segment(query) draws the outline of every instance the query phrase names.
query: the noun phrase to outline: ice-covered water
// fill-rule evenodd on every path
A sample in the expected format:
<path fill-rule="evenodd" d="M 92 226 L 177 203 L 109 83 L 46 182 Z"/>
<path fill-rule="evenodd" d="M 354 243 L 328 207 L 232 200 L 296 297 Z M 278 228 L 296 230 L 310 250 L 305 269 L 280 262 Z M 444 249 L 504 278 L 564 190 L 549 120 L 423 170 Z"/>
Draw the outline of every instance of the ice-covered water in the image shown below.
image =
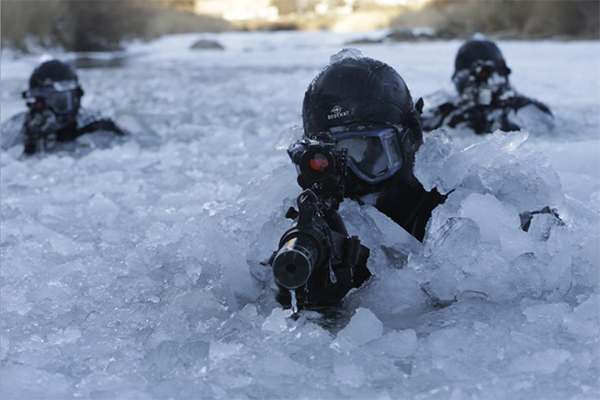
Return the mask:
<path fill-rule="evenodd" d="M 289 223 L 283 216 L 300 190 L 284 149 L 297 132 L 304 89 L 347 40 L 368 35 L 320 33 L 230 33 L 205 36 L 222 42 L 226 51 L 189 51 L 197 35 L 171 36 L 151 43 L 130 45 L 123 67 L 79 70 L 86 108 L 103 111 L 140 136 L 151 129 L 159 138 L 159 146 L 147 146 L 140 140 L 78 158 L 51 156 L 21 160 L 11 151 L 1 153 L 1 398 L 408 398 L 429 399 L 496 398 L 597 398 L 599 394 L 599 348 L 600 76 L 600 47 L 597 42 L 500 42 L 512 72 L 512 82 L 519 91 L 549 104 L 556 114 L 557 130 L 548 134 L 500 133 L 486 137 L 435 132 L 428 136 L 417 158 L 417 173 L 426 186 L 452 192 L 446 203 L 435 211 L 425 243 L 421 245 L 375 209 L 344 201 L 341 211 L 350 231 L 373 250 L 369 265 L 375 276 L 366 286 L 351 294 L 336 316 L 303 311 L 296 321 L 273 300 L 270 271 L 258 263 L 270 255 Z M 461 42 L 447 42 L 368 45 L 360 48 L 365 55 L 388 63 L 400 72 L 415 98 L 450 85 L 453 58 Z M 24 108 L 19 95 L 39 58 L 1 54 L 1 121 Z M 519 213 L 547 206 L 557 208 L 563 223 L 546 214 L 535 214 L 528 234 L 519 229 Z"/>

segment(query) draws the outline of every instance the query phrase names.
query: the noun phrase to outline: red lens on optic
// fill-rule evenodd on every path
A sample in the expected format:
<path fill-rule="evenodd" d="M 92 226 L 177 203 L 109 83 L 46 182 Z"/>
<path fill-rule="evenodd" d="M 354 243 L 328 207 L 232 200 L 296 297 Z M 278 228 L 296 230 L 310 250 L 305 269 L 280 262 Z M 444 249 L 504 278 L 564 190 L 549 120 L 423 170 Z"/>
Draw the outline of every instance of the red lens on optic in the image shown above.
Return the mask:
<path fill-rule="evenodd" d="M 310 165 L 313 170 L 320 171 L 324 171 L 329 165 L 327 158 L 319 154 L 316 154 L 310 161 Z"/>
<path fill-rule="evenodd" d="M 490 74 L 490 72 L 488 68 L 483 68 L 482 70 L 481 68 L 480 75 L 482 77 L 488 77 Z"/>

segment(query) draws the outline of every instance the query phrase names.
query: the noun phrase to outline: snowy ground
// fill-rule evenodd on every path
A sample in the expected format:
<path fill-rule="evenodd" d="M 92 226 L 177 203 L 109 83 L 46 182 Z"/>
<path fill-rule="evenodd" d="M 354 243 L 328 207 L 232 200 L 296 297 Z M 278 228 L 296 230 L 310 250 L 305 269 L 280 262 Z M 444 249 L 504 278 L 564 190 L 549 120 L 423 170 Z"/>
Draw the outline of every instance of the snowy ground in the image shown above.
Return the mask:
<path fill-rule="evenodd" d="M 287 129 L 301 123 L 301 103 L 306 86 L 347 40 L 382 35 L 318 33 L 232 33 L 204 36 L 222 42 L 226 51 L 188 51 L 198 35 L 171 36 L 151 43 L 130 45 L 123 67 L 79 70 L 85 93 L 83 106 L 106 113 L 141 137 L 151 129 L 161 138 L 157 146 L 146 146 L 135 141 L 79 158 L 51 156 L 21 160 L 11 151 L 1 153 L 1 320 L 2 398 L 96 399 L 165 398 L 263 398 L 594 399 L 599 397 L 599 377 L 600 47 L 598 42 L 504 42 L 499 44 L 513 71 L 512 82 L 519 91 L 549 104 L 556 114 L 557 131 L 541 135 L 505 134 L 483 137 L 452 132 L 454 146 L 440 133 L 429 135 L 416 164 L 425 185 L 457 189 L 432 218 L 432 228 L 423 246 L 410 241 L 396 225 L 372 208 L 345 202 L 341 211 L 351 231 L 373 250 L 369 266 L 376 275 L 364 288 L 351 294 L 336 317 L 304 312 L 296 322 L 273 301 L 269 271 L 257 263 L 269 256 L 289 223 L 282 215 L 299 192 L 285 149 L 293 136 Z M 404 77 L 415 99 L 449 85 L 454 56 L 461 42 L 359 45 L 365 55 L 390 63 Z M 24 108 L 19 95 L 39 58 L 1 54 L 1 121 Z M 558 208 L 565 225 L 538 217 L 527 234 L 518 229 L 517 213 L 548 205 Z M 434 304 L 421 287 L 446 305 Z"/>

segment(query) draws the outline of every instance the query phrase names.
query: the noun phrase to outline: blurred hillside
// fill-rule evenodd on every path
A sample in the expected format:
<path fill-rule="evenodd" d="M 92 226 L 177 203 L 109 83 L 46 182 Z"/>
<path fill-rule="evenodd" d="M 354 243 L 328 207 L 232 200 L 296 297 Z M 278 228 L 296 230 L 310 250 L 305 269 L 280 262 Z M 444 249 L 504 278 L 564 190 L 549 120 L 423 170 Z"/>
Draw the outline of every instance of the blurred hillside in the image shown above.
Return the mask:
<path fill-rule="evenodd" d="M 495 38 L 512 39 L 536 39 L 554 37 L 570 39 L 600 39 L 600 1 L 594 0 L 299 0 L 1 0 L 1 28 L 2 48 L 10 47 L 26 51 L 41 47 L 60 47 L 70 51 L 101 51 L 118 49 L 123 40 L 138 38 L 148 40 L 167 34 L 198 32 L 218 32 L 228 30 L 274 30 L 289 29 L 310 30 L 323 29 L 339 31 L 369 30 L 379 28 L 391 28 L 396 30 L 393 40 L 414 40 L 410 32 L 412 28 L 430 27 L 432 33 L 418 39 L 465 38 L 478 31 Z"/>
<path fill-rule="evenodd" d="M 157 1 L 145 0 L 98 1 L 92 0 L 1 0 L 1 28 L 2 48 L 11 47 L 24 51 L 29 51 L 37 47 L 61 47 L 69 51 L 102 51 L 119 49 L 120 43 L 124 40 L 137 38 L 148 40 L 167 34 L 198 32 L 218 32 L 232 29 L 230 24 L 224 20 L 208 16 L 201 16 L 188 11 L 178 1 L 168 5 L 164 0 Z"/>
<path fill-rule="evenodd" d="M 405 13 L 394 20 L 391 25 L 394 28 L 411 28 L 427 26 L 450 37 L 465 37 L 475 32 L 479 32 L 499 38 L 508 39 L 537 39 L 555 37 L 562 37 L 568 39 L 600 39 L 600 2 L 596 0 L 536 0 L 532 1 L 514 0 L 430 0 L 423 9 Z"/>
<path fill-rule="evenodd" d="M 368 30 L 389 27 L 399 30 L 424 27 L 433 28 L 437 33 L 433 38 L 467 37 L 477 32 L 504 38 L 523 39 L 534 39 L 554 37 L 585 39 L 600 37 L 600 1 L 596 0 L 315 0 L 161 0 L 172 4 L 176 3 L 196 12 L 225 19 L 236 29 L 298 29 L 305 30 L 324 29 L 338 31 Z"/>

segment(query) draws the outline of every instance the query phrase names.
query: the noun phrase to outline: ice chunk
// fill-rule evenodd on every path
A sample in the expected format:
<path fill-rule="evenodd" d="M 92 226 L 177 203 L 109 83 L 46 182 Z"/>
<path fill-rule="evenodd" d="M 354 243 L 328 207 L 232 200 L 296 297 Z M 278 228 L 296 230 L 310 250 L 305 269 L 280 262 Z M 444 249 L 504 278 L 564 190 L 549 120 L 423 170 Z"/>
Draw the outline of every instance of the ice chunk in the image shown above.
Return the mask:
<path fill-rule="evenodd" d="M 462 260 L 467 261 L 475 256 L 477 247 L 481 240 L 480 228 L 476 222 L 471 218 L 449 217 L 443 225 L 432 227 L 428 229 L 427 236 L 425 241 L 424 254 L 429 257 L 434 255 L 438 258 L 446 258 L 450 257 L 458 261 Z"/>
<path fill-rule="evenodd" d="M 424 186 L 425 190 L 430 191 L 434 188 L 447 159 L 452 153 L 454 145 L 451 138 L 444 129 L 437 129 L 424 137 L 424 142 L 419 149 L 415 156 L 415 161 L 414 174 Z"/>
<path fill-rule="evenodd" d="M 520 149 L 513 154 L 507 153 L 496 156 L 493 164 L 487 169 L 480 171 L 479 175 L 482 183 L 486 189 L 495 194 L 499 200 L 512 204 L 521 212 L 539 210 L 547 206 L 553 206 L 562 202 L 564 197 L 559 177 L 549 164 L 547 159 L 541 152 L 530 152 Z"/>
<path fill-rule="evenodd" d="M 8 351 L 10 347 L 10 341 L 9 337 L 3 334 L 0 337 L 0 356 L 2 360 L 4 360 Z"/>
<path fill-rule="evenodd" d="M 509 368 L 512 373 L 522 372 L 529 373 L 535 373 L 550 374 L 556 371 L 560 365 L 573 358 L 569 351 L 562 349 L 549 349 L 545 351 L 536 352 L 530 355 L 525 355 L 518 357 L 510 363 Z"/>
<path fill-rule="evenodd" d="M 565 315 L 571 311 L 571 307 L 562 301 L 561 303 L 549 303 L 551 304 L 544 303 L 531 306 L 524 309 L 523 313 L 526 317 L 528 322 L 533 322 L 541 324 L 557 325 L 561 324 Z"/>
<path fill-rule="evenodd" d="M 110 398 L 143 398 L 145 397 L 141 383 L 131 376 L 125 377 L 121 375 L 113 374 L 103 369 L 94 371 L 83 377 L 78 384 L 78 392 L 83 393 L 82 397 L 91 398 L 99 394 L 103 397 Z M 131 378 L 136 382 L 132 388 L 131 384 Z"/>
<path fill-rule="evenodd" d="M 525 232 L 520 229 L 520 221 L 518 213 L 514 206 L 501 202 L 491 194 L 482 195 L 474 193 L 468 196 L 462 204 L 460 212 L 461 217 L 472 219 L 478 225 L 481 235 L 481 240 L 491 242 L 496 241 L 500 242 L 507 258 L 513 258 L 530 250 L 531 248 L 531 238 Z"/>
<path fill-rule="evenodd" d="M 180 345 L 177 341 L 171 340 L 165 340 L 160 342 L 157 346 L 149 350 L 144 358 L 148 364 L 152 365 L 155 370 L 162 373 L 168 373 L 182 364 L 190 366 L 202 364 L 204 360 L 208 357 L 209 351 L 209 344 L 203 341 L 190 341 Z"/>
<path fill-rule="evenodd" d="M 299 364 L 283 354 L 272 354 L 264 357 L 259 362 L 255 364 L 256 369 L 262 373 L 272 377 L 288 377 L 292 378 L 299 375 L 302 375 L 308 372 L 308 368 Z"/>
<path fill-rule="evenodd" d="M 341 383 L 349 386 L 358 388 L 364 385 L 367 379 L 367 375 L 365 371 L 359 365 L 336 362 L 333 373 L 336 380 Z"/>
<path fill-rule="evenodd" d="M 54 374 L 28 365 L 10 364 L 6 364 L 2 366 L 2 398 L 17 399 L 45 398 L 50 399 L 68 398 L 72 396 L 72 389 L 66 376 L 58 373 Z"/>
<path fill-rule="evenodd" d="M 600 281 L 600 233 L 594 233 L 596 234 L 591 234 L 586 238 L 585 242 L 581 244 L 581 250 L 574 261 L 574 276 L 577 283 L 583 286 L 593 286 Z"/>
<path fill-rule="evenodd" d="M 573 245 L 578 246 L 583 240 L 584 230 L 574 230 L 568 226 L 573 217 L 581 221 L 581 207 L 566 206 L 559 179 L 542 154 L 526 150 L 521 146 L 527 137 L 527 132 L 506 133 L 498 131 L 478 143 L 452 155 L 449 151 L 436 151 L 446 146 L 443 134 L 434 132 L 428 136 L 415 161 L 415 170 L 428 188 L 435 187 L 442 192 L 451 192 L 445 202 L 435 209 L 428 224 L 423 253 L 430 268 L 420 272 L 424 289 L 435 298 L 444 301 L 453 301 L 465 293 L 478 293 L 487 298 L 504 301 L 518 298 L 523 295 L 535 298 L 543 296 L 552 301 L 559 301 L 568 291 L 573 279 Z M 521 229 L 520 213 L 540 210 L 549 205 L 556 205 L 564 222 L 549 214 L 535 214 L 527 233 Z M 591 271 L 590 262 L 575 263 L 582 270 Z M 589 215 L 584 218 L 596 221 L 597 217 Z"/>
<path fill-rule="evenodd" d="M 430 335 L 424 344 L 424 350 L 433 357 L 431 361 L 435 368 L 443 372 L 443 374 L 451 380 L 473 378 L 479 376 L 485 376 L 485 371 L 482 371 L 481 365 L 484 365 L 491 360 L 497 359 L 495 345 L 492 345 L 480 336 L 484 331 L 487 334 L 485 327 L 478 328 L 476 324 L 467 328 L 466 327 L 456 326 L 458 321 L 452 319 L 448 321 L 442 321 L 452 326 L 447 327 L 443 327 Z M 459 314 L 456 318 L 460 318 Z"/>
<path fill-rule="evenodd" d="M 381 321 L 387 321 L 386 326 L 397 328 L 405 328 L 406 319 L 422 312 L 429 299 L 422 289 L 420 276 L 410 265 L 414 263 L 414 259 L 400 269 L 396 269 L 391 266 L 385 269 L 387 258 L 380 253 L 380 257 L 372 262 L 384 264 L 377 268 L 369 266 L 372 270 L 377 271 L 365 287 L 352 294 L 347 300 L 349 304 L 367 308 Z"/>
<path fill-rule="evenodd" d="M 89 218 L 96 222 L 100 222 L 108 224 L 112 224 L 115 220 L 119 211 L 119 207 L 111 200 L 105 196 L 101 193 L 95 195 L 90 200 L 87 209 L 87 214 Z"/>
<path fill-rule="evenodd" d="M 475 193 L 470 195 L 463 201 L 460 213 L 461 217 L 469 218 L 476 222 L 480 230 L 482 240 L 487 241 L 499 240 L 499 237 L 502 230 L 517 230 L 520 226 L 519 215 L 514 207 L 503 203 L 497 200 L 493 195 L 489 194 L 482 195 Z"/>
<path fill-rule="evenodd" d="M 421 278 L 428 293 L 440 300 L 451 301 L 466 292 L 479 293 L 486 297 L 500 301 L 516 299 L 523 295 L 537 297 L 543 293 L 556 295 L 555 302 L 566 293 L 571 282 L 571 260 L 572 252 L 567 227 L 555 226 L 547 241 L 538 241 L 520 228 L 519 217 L 516 208 L 499 200 L 489 193 L 484 195 L 460 189 L 451 194 L 443 205 L 439 206 L 433 213 L 425 239 L 423 255 L 429 268 L 420 270 Z M 418 264 L 411 264 L 411 268 L 416 268 Z"/>
<path fill-rule="evenodd" d="M 190 365 L 196 365 L 200 363 L 204 360 L 208 358 L 210 347 L 209 343 L 204 341 L 196 340 L 192 340 L 194 341 L 189 341 L 181 345 L 179 351 L 179 356 L 182 363 Z"/>
<path fill-rule="evenodd" d="M 562 224 L 562 221 L 553 214 L 545 213 L 541 213 L 537 214 L 533 214 L 528 231 L 529 235 L 533 238 L 538 241 L 543 241 L 547 240 L 550 236 L 553 227 Z"/>
<path fill-rule="evenodd" d="M 331 347 L 336 350 L 342 351 L 355 346 L 361 346 L 374 340 L 380 338 L 383 332 L 383 324 L 371 311 L 365 308 L 358 308 L 355 314 L 348 325 L 343 330 L 339 332 L 335 340 L 332 342 Z"/>
<path fill-rule="evenodd" d="M 534 211 L 549 205 L 558 204 L 564 200 L 562 189 L 558 176 L 549 165 L 548 160 L 540 153 L 526 150 L 521 147 L 529 135 L 524 131 L 507 133 L 498 131 L 488 137 L 482 142 L 477 143 L 457 153 L 451 153 L 451 146 L 444 138 L 444 134 L 438 130 L 427 136 L 424 143 L 416 154 L 414 171 L 427 190 L 435 187 L 444 194 L 459 187 L 483 194 L 488 193 L 494 194 L 498 199 L 515 206 L 519 212 Z"/>
<path fill-rule="evenodd" d="M 564 317 L 564 324 L 570 332 L 583 337 L 591 339 L 595 338 L 596 340 L 600 334 L 600 324 L 598 320 L 598 316 L 600 313 L 600 297 L 596 294 L 592 294 L 587 300 L 575 308 L 572 314 L 566 315 Z"/>
<path fill-rule="evenodd" d="M 75 327 L 67 327 L 67 328 L 56 333 L 48 336 L 48 342 L 54 345 L 58 345 L 68 343 L 72 343 L 79 339 L 82 335 L 81 331 Z"/>
<path fill-rule="evenodd" d="M 476 189 L 481 188 L 481 180 L 479 173 L 491 167 L 498 156 L 515 151 L 527 138 L 527 133 L 522 131 L 518 132 L 506 133 L 498 131 L 493 134 L 488 136 L 483 142 L 477 143 L 457 153 L 450 155 L 445 162 L 437 181 L 436 185 L 442 193 L 446 193 L 460 185 L 466 187 Z M 428 157 L 418 157 L 425 161 Z"/>
<path fill-rule="evenodd" d="M 2 311 L 5 312 L 15 312 L 22 316 L 26 315 L 32 310 L 33 304 L 28 300 L 26 295 L 22 289 L 13 287 L 7 287 L 2 289 L 1 293 Z"/>
<path fill-rule="evenodd" d="M 304 132 L 302 127 L 298 125 L 294 125 L 293 127 L 283 130 L 280 134 L 275 146 L 277 150 L 286 150 L 293 144 L 298 141 L 302 139 Z"/>
<path fill-rule="evenodd" d="M 364 57 L 361 51 L 355 48 L 346 48 L 335 54 L 330 57 L 330 64 L 334 64 L 335 63 L 340 62 L 345 59 L 351 59 L 358 60 Z"/>
<path fill-rule="evenodd" d="M 411 329 L 406 330 L 392 331 L 365 345 L 365 349 L 367 349 L 375 355 L 382 356 L 391 356 L 401 358 L 406 358 L 412 356 L 417 349 L 417 336 L 415 331 Z"/>
<path fill-rule="evenodd" d="M 275 308 L 271 313 L 266 319 L 262 325 L 263 330 L 277 333 L 278 332 L 282 332 L 288 329 L 288 324 L 287 320 L 291 314 L 291 310 L 285 310 L 281 308 Z"/>
<path fill-rule="evenodd" d="M 507 270 L 506 270 L 511 276 L 507 276 L 508 280 L 508 287 L 504 288 L 516 295 L 521 294 L 533 298 L 539 298 L 547 287 L 544 274 L 549 270 L 548 264 L 542 261 L 532 253 L 525 253 L 511 260 Z M 509 292 L 505 293 L 510 296 Z"/>
<path fill-rule="evenodd" d="M 411 252 L 417 252 L 421 246 L 420 242 L 387 216 L 379 211 L 373 205 L 361 205 L 352 201 L 344 201 L 340 207 L 340 212 L 350 235 L 357 235 L 360 239 L 362 244 L 371 249 L 371 254 L 368 266 L 375 275 L 391 268 L 403 268 Z"/>
<path fill-rule="evenodd" d="M 231 344 L 220 342 L 212 342 L 210 345 L 209 354 L 209 358 L 214 362 L 218 362 L 226 360 L 239 354 L 243 346 L 242 344 L 236 343 L 231 343 Z"/>

